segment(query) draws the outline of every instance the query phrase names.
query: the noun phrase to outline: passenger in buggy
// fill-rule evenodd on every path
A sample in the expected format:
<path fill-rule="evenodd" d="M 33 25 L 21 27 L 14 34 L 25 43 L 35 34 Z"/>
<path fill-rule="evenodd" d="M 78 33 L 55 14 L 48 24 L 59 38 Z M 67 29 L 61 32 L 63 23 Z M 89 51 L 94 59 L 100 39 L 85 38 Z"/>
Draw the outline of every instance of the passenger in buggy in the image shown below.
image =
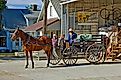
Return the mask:
<path fill-rule="evenodd" d="M 56 48 L 58 44 L 57 42 L 57 38 L 56 34 L 53 34 L 52 43 L 53 49 L 53 53 L 56 57 L 57 56 L 56 52 Z"/>
<path fill-rule="evenodd" d="M 61 50 L 61 54 L 63 52 L 66 47 L 65 35 L 63 34 L 62 34 L 59 39 L 58 41 L 58 45 L 60 48 Z"/>

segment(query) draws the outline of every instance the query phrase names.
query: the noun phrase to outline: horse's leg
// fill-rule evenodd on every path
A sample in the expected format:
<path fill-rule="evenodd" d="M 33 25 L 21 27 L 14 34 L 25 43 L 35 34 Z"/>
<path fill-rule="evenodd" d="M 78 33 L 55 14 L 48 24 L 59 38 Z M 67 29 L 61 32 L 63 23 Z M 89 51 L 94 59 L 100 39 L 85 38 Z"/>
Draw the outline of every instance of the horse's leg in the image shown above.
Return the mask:
<path fill-rule="evenodd" d="M 26 64 L 25 68 L 28 68 L 29 63 L 28 62 L 28 51 L 25 51 L 26 57 Z"/>
<path fill-rule="evenodd" d="M 34 68 L 34 63 L 33 58 L 32 51 L 30 51 L 30 56 L 32 64 L 32 68 Z"/>
<path fill-rule="evenodd" d="M 50 57 L 53 52 L 53 47 L 51 46 L 50 50 L 47 51 L 47 55 L 48 59 L 47 67 L 49 67 L 50 59 Z"/>
<path fill-rule="evenodd" d="M 48 61 L 47 66 L 48 67 L 49 67 L 50 59 L 50 52 L 47 52 Z"/>
<path fill-rule="evenodd" d="M 50 60 L 50 56 L 51 52 L 50 50 L 46 51 L 45 51 L 47 55 L 48 62 L 47 63 L 47 67 L 49 67 Z"/>

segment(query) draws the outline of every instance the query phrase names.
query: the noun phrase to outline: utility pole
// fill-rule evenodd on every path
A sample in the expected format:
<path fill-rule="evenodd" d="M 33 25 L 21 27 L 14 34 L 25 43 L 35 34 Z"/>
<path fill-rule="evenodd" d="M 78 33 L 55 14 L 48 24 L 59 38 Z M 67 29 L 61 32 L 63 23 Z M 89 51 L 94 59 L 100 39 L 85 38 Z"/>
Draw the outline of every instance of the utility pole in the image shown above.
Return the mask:
<path fill-rule="evenodd" d="M 48 0 L 44 0 L 44 14 L 43 18 L 44 22 L 43 27 L 43 34 L 46 35 L 47 35 L 47 10 Z"/>

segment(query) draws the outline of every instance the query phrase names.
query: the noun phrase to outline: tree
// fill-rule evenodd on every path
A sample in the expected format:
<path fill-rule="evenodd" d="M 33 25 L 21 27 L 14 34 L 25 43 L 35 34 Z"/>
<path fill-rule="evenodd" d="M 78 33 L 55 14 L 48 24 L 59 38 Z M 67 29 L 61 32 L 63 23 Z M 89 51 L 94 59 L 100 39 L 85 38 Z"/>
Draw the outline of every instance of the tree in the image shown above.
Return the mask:
<path fill-rule="evenodd" d="M 0 0 L 0 12 L 6 7 L 6 5 L 5 7 L 6 1 L 4 0 Z"/>
<path fill-rule="evenodd" d="M 2 20 L 2 13 L 3 9 L 7 6 L 5 4 L 8 2 L 5 0 L 0 0 L 0 31 L 2 28 L 2 22 L 1 24 Z"/>

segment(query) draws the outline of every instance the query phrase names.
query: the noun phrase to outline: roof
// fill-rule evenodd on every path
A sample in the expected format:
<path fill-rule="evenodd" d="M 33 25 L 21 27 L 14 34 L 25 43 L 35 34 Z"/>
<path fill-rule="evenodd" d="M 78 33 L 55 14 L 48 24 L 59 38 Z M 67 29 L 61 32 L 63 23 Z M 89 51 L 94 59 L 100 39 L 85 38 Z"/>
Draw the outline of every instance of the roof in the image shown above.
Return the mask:
<path fill-rule="evenodd" d="M 44 24 L 43 20 L 41 21 L 39 21 L 39 22 L 25 28 L 25 31 L 34 31 L 39 30 L 43 28 L 43 22 Z M 56 22 L 60 20 L 57 18 L 51 18 L 47 20 L 47 26 L 48 26 L 55 23 Z"/>
<path fill-rule="evenodd" d="M 61 0 L 50 0 L 56 11 L 59 17 L 61 18 L 61 8 L 60 4 Z M 45 7 L 44 2 L 43 3 L 42 9 L 40 15 L 40 16 L 38 20 L 38 21 L 42 19 L 44 12 L 44 5 Z M 49 3 L 48 2 L 48 4 L 49 4 Z"/>
<path fill-rule="evenodd" d="M 3 11 L 3 20 L 2 21 L 6 29 L 15 29 L 16 27 L 20 27 L 21 28 L 25 26 L 27 26 L 25 17 L 24 17 L 22 13 L 25 13 L 26 14 L 30 12 L 26 9 L 27 10 L 13 9 L 7 9 Z"/>
<path fill-rule="evenodd" d="M 61 17 L 61 8 L 60 4 L 61 0 L 50 0 L 52 3 L 59 17 Z"/>
<path fill-rule="evenodd" d="M 79 0 L 71 0 L 69 1 L 68 1 L 60 3 L 61 4 L 68 4 Z"/>
<path fill-rule="evenodd" d="M 26 9 L 27 6 L 32 4 L 36 4 L 41 7 L 42 3 L 42 1 L 40 0 L 7 0 L 7 4 L 6 4 L 9 9 Z"/>
<path fill-rule="evenodd" d="M 40 11 L 31 11 L 31 13 L 29 14 L 23 14 L 28 18 L 33 18 L 31 19 L 36 18 L 37 18 L 39 14 Z"/>

